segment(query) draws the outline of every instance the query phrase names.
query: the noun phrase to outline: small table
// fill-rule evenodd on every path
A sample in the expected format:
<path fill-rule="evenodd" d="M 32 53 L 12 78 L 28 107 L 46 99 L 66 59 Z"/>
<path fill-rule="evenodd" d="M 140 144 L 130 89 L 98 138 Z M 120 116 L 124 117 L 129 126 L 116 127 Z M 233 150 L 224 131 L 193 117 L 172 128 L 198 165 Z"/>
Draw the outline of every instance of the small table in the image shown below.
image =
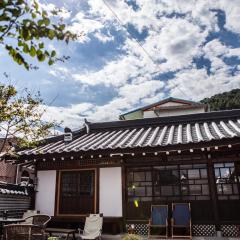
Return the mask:
<path fill-rule="evenodd" d="M 66 239 L 67 240 L 69 239 L 69 235 L 73 235 L 72 236 L 74 240 L 76 239 L 75 236 L 76 231 L 77 233 L 76 229 L 72 229 L 58 228 L 46 228 L 46 232 L 49 233 L 50 236 L 52 236 L 52 234 L 60 233 L 63 234 L 67 234 Z"/>
<path fill-rule="evenodd" d="M 0 223 L 6 224 L 7 223 L 15 223 L 24 222 L 25 220 L 26 219 L 20 218 L 11 218 L 3 219 L 1 216 L 0 218 Z"/>

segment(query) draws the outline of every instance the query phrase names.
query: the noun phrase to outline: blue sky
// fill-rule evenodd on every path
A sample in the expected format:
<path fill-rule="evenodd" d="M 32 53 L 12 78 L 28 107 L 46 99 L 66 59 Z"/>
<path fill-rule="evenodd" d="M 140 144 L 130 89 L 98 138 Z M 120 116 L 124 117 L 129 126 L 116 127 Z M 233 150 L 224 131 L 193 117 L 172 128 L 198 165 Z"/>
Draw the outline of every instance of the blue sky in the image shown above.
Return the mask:
<path fill-rule="evenodd" d="M 65 126 L 76 128 L 80 127 L 85 116 L 92 121 L 116 120 L 121 113 L 162 99 L 171 96 L 197 101 L 221 92 L 240 87 L 240 0 L 200 0 L 196 1 L 168 0 L 121 0 L 117 1 L 105 0 L 106 5 L 102 0 L 39 0 L 43 8 L 51 10 L 54 6 L 68 10 L 62 16 L 71 30 L 77 33 L 85 33 L 78 41 L 67 45 L 56 41 L 46 43 L 50 49 L 56 49 L 59 55 L 66 55 L 71 57 L 66 63 L 58 63 L 50 67 L 45 64 L 38 64 L 40 70 L 34 71 L 28 71 L 13 63 L 4 50 L 0 49 L 1 62 L 0 67 L 0 75 L 4 72 L 9 74 L 13 83 L 20 89 L 27 87 L 33 92 L 40 91 L 47 107 L 45 118 L 63 120 Z M 122 22 L 120 23 L 116 18 L 106 4 L 110 7 Z M 144 49 L 137 44 L 136 40 L 142 45 Z"/>

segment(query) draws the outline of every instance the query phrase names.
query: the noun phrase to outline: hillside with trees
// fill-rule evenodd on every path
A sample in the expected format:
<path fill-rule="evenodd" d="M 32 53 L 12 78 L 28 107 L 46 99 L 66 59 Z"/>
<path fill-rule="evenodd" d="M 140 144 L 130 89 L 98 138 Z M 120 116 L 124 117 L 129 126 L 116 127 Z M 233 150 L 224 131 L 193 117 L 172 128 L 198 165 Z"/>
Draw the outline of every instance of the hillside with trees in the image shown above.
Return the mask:
<path fill-rule="evenodd" d="M 240 109 L 240 89 L 235 89 L 228 92 L 220 93 L 222 94 L 217 94 L 209 98 L 205 98 L 199 102 L 209 104 L 211 112 L 212 111 L 227 110 L 236 109 Z"/>

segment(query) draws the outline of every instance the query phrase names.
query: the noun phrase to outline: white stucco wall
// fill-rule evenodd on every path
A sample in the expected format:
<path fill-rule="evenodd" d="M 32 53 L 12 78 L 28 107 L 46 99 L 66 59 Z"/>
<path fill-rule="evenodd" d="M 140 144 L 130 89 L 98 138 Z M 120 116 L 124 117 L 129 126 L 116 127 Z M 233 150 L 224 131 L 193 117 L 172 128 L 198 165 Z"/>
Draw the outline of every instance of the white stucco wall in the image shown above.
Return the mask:
<path fill-rule="evenodd" d="M 56 172 L 55 170 L 52 170 L 48 171 L 39 171 L 37 172 L 38 182 L 38 191 L 36 195 L 36 209 L 41 211 L 40 212 L 40 213 L 45 214 L 52 216 L 54 216 L 55 199 L 56 179 Z"/>
<path fill-rule="evenodd" d="M 177 109 L 171 110 L 159 110 L 159 117 L 176 116 L 180 115 L 193 114 L 201 113 L 205 112 L 204 108 L 193 108 L 191 109 Z M 143 116 L 145 118 L 150 118 L 157 117 L 156 113 L 153 111 L 144 111 Z"/>
<path fill-rule="evenodd" d="M 104 216 L 111 217 L 122 217 L 122 180 L 121 167 L 115 167 L 111 168 L 101 168 L 100 171 L 99 195 L 99 202 L 100 200 L 99 207 L 100 213 L 103 213 Z"/>
<path fill-rule="evenodd" d="M 168 102 L 164 103 L 158 106 L 163 107 L 176 106 L 180 106 L 184 105 L 182 106 L 186 105 L 184 103 L 172 102 Z"/>

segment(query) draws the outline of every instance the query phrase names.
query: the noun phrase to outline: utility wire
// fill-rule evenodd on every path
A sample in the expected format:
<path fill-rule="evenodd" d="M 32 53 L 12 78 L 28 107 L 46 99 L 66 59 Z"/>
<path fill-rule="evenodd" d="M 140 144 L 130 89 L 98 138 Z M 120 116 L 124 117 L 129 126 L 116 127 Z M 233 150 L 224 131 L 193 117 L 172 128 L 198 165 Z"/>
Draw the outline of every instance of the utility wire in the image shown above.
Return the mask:
<path fill-rule="evenodd" d="M 158 66 L 155 61 L 145 48 L 143 46 L 141 42 L 132 36 L 131 32 L 128 29 L 122 21 L 118 16 L 117 14 L 105 0 L 102 0 L 105 5 L 112 13 L 120 24 L 125 30 L 130 38 L 134 41 L 135 41 L 148 57 L 152 62 L 155 66 Z M 187 96 L 184 91 L 183 92 L 179 86 L 175 84 L 175 87 L 178 88 L 181 93 L 186 97 L 187 97 Z M 155 73 L 158 72 L 157 70 Z"/>
<path fill-rule="evenodd" d="M 126 31 L 129 37 L 136 42 L 139 46 L 145 53 L 153 63 L 155 66 L 156 64 L 154 60 L 151 56 L 143 46 L 140 41 L 133 37 L 125 25 L 118 16 L 113 10 L 108 3 L 104 0 L 102 0 L 103 2 L 112 13 L 120 24 Z"/>

